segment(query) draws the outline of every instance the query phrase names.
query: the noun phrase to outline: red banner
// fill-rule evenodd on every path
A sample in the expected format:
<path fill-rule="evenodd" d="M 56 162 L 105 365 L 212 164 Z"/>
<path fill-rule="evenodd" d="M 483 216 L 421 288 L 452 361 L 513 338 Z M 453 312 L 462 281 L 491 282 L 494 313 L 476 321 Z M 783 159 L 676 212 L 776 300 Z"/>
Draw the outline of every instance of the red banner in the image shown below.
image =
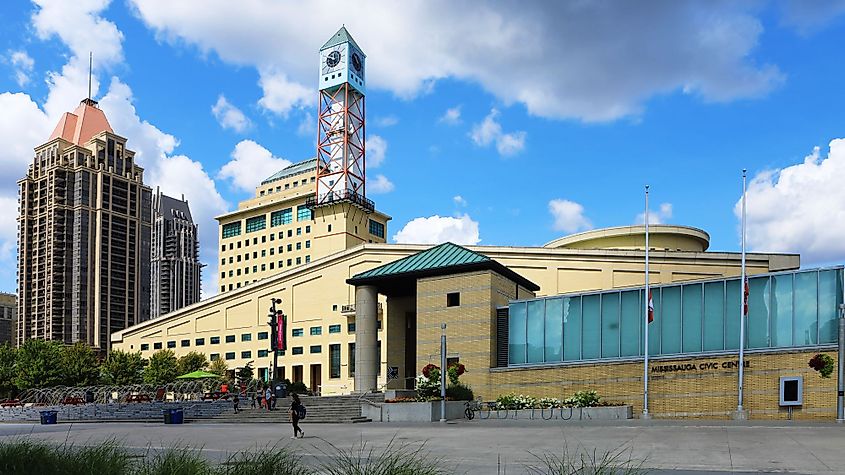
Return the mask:
<path fill-rule="evenodd" d="M 286 317 L 280 310 L 277 314 L 277 329 L 276 333 L 277 341 L 277 349 L 282 351 L 286 350 L 286 340 L 285 336 L 286 324 Z"/>

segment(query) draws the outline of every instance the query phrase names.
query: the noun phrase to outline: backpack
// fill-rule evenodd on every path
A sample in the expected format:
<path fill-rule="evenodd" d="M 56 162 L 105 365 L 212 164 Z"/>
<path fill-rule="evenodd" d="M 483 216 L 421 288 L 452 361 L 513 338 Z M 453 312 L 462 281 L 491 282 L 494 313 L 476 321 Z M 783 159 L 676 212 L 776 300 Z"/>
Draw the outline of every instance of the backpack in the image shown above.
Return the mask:
<path fill-rule="evenodd" d="M 307 413 L 305 406 L 301 404 L 300 404 L 296 406 L 295 410 L 300 420 L 305 418 L 306 416 L 306 411 Z"/>

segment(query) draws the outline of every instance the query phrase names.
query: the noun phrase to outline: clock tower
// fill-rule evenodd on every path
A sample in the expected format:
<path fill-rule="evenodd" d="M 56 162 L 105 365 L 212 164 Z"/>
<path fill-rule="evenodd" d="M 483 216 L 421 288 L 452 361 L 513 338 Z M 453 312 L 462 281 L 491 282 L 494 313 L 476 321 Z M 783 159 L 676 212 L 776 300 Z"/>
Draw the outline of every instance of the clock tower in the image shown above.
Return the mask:
<path fill-rule="evenodd" d="M 374 211 L 374 203 L 366 198 L 365 185 L 365 73 L 366 57 L 344 26 L 343 27 L 320 48 L 319 83 L 319 95 L 316 194 L 309 202 L 310 207 L 315 208 L 341 202 L 352 204 L 368 214 Z"/>

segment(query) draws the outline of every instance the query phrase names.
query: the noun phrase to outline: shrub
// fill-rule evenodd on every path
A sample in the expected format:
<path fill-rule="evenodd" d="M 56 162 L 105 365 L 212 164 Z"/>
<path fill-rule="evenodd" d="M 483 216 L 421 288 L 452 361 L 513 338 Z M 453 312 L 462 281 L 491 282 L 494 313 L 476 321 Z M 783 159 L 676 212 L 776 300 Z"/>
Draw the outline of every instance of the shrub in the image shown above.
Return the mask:
<path fill-rule="evenodd" d="M 464 364 L 457 362 L 459 363 L 454 363 L 448 366 L 447 371 L 447 375 L 451 384 L 454 385 L 458 385 L 459 383 L 458 378 L 466 372 L 466 369 Z"/>
<path fill-rule="evenodd" d="M 223 465 L 219 467 L 216 473 L 223 475 L 308 475 L 312 472 L 305 467 L 297 454 L 286 447 L 269 446 L 257 451 L 239 452 L 229 457 Z"/>
<path fill-rule="evenodd" d="M 515 410 L 520 409 L 527 409 L 537 407 L 538 401 L 536 398 L 529 396 L 510 394 L 499 396 L 496 401 L 497 405 L 497 408 L 504 409 L 511 409 Z"/>
<path fill-rule="evenodd" d="M 592 407 L 600 405 L 600 398 L 595 390 L 587 390 L 585 391 L 578 391 L 571 397 L 564 400 L 563 404 L 568 407 L 577 407 L 581 408 L 586 407 Z"/>
<path fill-rule="evenodd" d="M 325 453 L 327 461 L 321 464 L 319 473 L 329 475 L 444 475 L 455 472 L 442 467 L 442 459 L 424 451 L 424 444 L 417 448 L 413 448 L 406 444 L 397 444 L 392 440 L 384 449 L 379 450 L 368 448 L 365 442 L 359 446 L 348 450 L 343 450 L 332 446 L 332 453 Z"/>
<path fill-rule="evenodd" d="M 596 448 L 589 452 L 585 449 L 570 451 L 565 444 L 561 455 L 555 454 L 544 454 L 540 456 L 533 454 L 539 462 L 539 466 L 527 466 L 528 473 L 540 475 L 603 474 L 613 474 L 636 475 L 649 473 L 642 466 L 644 461 L 633 459 L 632 450 L 621 447 L 605 452 L 599 452 Z"/>
<path fill-rule="evenodd" d="M 302 382 L 287 382 L 288 393 L 307 394 L 309 391 L 305 384 Z"/>
<path fill-rule="evenodd" d="M 453 384 L 455 385 L 448 386 L 446 390 L 446 395 L 447 399 L 458 401 L 466 401 L 473 400 L 474 396 L 473 391 L 468 386 L 461 384 Z"/>
<path fill-rule="evenodd" d="M 829 378 L 834 370 L 834 360 L 829 356 L 825 354 L 816 354 L 809 362 L 809 366 L 819 373 L 822 378 Z"/>

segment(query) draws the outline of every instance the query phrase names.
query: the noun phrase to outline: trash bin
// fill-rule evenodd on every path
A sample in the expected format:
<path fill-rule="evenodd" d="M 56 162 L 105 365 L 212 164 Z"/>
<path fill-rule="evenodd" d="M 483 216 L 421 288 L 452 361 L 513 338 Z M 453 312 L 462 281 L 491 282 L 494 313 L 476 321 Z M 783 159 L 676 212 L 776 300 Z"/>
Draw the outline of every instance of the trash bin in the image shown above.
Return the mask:
<path fill-rule="evenodd" d="M 49 410 L 45 411 L 40 411 L 40 419 L 42 425 L 50 425 L 57 424 L 57 411 L 53 410 Z"/>
<path fill-rule="evenodd" d="M 182 408 L 177 408 L 175 409 L 167 409 L 163 410 L 164 420 L 165 424 L 183 424 L 184 413 Z"/>
<path fill-rule="evenodd" d="M 94 392 L 89 390 L 85 392 L 85 400 L 84 398 L 85 403 L 93 403 L 94 401 Z"/>
<path fill-rule="evenodd" d="M 287 386 L 283 383 L 276 383 L 274 387 L 274 391 L 276 398 L 286 398 L 287 396 Z"/>

